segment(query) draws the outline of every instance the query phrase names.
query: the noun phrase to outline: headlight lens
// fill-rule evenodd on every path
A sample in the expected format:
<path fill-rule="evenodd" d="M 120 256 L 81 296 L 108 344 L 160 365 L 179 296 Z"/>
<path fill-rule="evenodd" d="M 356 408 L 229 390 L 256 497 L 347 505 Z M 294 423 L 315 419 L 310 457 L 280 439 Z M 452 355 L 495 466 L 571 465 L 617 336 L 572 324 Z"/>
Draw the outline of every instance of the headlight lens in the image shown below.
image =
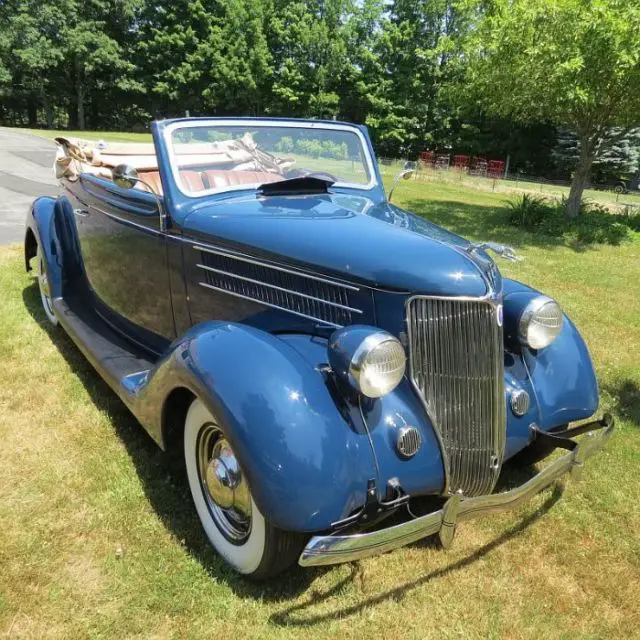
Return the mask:
<path fill-rule="evenodd" d="M 533 349 L 542 349 L 551 344 L 557 337 L 562 329 L 563 321 L 563 315 L 560 306 L 552 299 L 545 296 L 539 296 L 530 301 L 521 315 L 519 323 L 519 340 Z"/>
<path fill-rule="evenodd" d="M 404 350 L 401 344 L 395 337 L 385 333 L 376 333 L 366 338 L 354 354 L 349 369 L 350 376 L 355 382 L 359 390 L 365 395 L 372 398 L 380 397 L 392 391 L 400 382 L 404 374 L 406 358 Z"/>

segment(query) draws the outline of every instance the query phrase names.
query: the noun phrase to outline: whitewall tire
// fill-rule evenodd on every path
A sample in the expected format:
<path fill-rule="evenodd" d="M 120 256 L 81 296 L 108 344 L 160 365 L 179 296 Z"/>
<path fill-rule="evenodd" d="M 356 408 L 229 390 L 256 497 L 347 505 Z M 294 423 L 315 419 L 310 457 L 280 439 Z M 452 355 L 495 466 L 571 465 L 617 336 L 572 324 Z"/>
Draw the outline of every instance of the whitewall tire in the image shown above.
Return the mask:
<path fill-rule="evenodd" d="M 36 256 L 36 272 L 42 305 L 46 316 L 50 324 L 54 326 L 58 325 L 58 320 L 54 313 L 47 272 L 46 267 L 46 262 L 40 246 L 38 245 Z"/>
<path fill-rule="evenodd" d="M 234 454 L 224 429 L 209 411 L 201 400 L 195 399 L 187 412 L 184 431 L 184 454 L 189 485 L 195 506 L 205 532 L 210 542 L 225 561 L 240 573 L 255 578 L 266 578 L 282 571 L 296 560 L 305 541 L 301 535 L 283 531 L 274 527 L 260 511 L 253 498 L 246 478 Z"/>

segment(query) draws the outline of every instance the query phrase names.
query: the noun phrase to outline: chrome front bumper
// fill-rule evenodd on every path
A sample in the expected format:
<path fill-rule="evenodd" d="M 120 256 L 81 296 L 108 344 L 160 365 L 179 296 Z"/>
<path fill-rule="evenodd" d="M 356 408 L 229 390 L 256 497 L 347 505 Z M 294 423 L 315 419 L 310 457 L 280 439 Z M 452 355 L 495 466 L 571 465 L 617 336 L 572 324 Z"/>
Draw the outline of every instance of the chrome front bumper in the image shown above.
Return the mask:
<path fill-rule="evenodd" d="M 567 439 L 575 448 L 549 465 L 524 484 L 507 492 L 467 498 L 455 495 L 449 498 L 440 510 L 398 525 L 366 533 L 346 535 L 313 536 L 298 559 L 301 566 L 319 566 L 353 561 L 392 550 L 437 533 L 445 549 L 451 544 L 456 524 L 491 512 L 512 509 L 551 485 L 568 471 L 574 477 L 580 473 L 585 461 L 603 447 L 614 430 L 614 419 L 606 413 L 601 420 L 579 427 L 573 431 L 582 433 L 589 430 L 602 429 L 599 433 L 589 433 L 579 444 Z"/>

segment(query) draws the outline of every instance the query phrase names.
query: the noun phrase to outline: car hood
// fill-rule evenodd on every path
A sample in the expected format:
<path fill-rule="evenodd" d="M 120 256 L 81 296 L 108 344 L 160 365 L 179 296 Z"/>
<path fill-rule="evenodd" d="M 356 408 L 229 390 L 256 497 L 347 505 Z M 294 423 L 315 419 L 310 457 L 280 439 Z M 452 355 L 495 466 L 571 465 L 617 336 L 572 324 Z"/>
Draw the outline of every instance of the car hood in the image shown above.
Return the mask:
<path fill-rule="evenodd" d="M 482 296 L 488 292 L 488 282 L 494 289 L 501 290 L 500 275 L 493 261 L 482 251 L 467 252 L 469 241 L 436 225 L 386 202 L 375 202 L 367 198 L 341 194 L 318 194 L 305 196 L 236 196 L 197 204 L 183 221 L 185 235 L 194 239 L 250 254 L 260 258 L 286 264 L 386 290 L 437 295 Z"/>

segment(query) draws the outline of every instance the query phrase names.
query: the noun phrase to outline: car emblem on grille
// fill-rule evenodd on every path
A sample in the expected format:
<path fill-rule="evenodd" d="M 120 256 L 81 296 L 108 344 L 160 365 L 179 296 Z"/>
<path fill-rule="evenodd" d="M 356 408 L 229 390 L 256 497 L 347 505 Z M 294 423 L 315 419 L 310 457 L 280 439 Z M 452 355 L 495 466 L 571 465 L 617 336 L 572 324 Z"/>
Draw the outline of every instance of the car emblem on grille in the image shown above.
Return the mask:
<path fill-rule="evenodd" d="M 496 313 L 497 323 L 499 327 L 503 327 L 503 305 L 499 304 L 496 309 Z"/>

